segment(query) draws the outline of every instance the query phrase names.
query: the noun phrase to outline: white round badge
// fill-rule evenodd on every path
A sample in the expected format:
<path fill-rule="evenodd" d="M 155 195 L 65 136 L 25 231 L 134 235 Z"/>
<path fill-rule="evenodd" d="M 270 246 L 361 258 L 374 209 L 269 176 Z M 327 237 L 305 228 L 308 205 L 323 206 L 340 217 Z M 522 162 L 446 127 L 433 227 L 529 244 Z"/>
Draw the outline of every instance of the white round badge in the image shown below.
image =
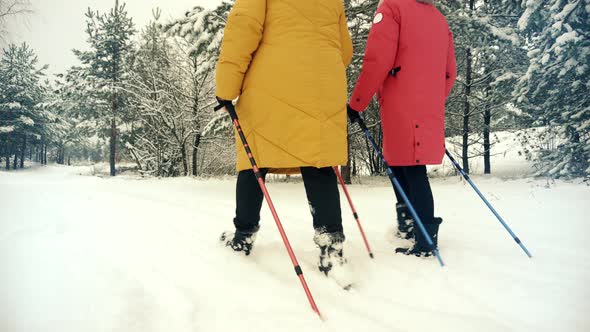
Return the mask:
<path fill-rule="evenodd" d="M 382 21 L 383 17 L 383 14 L 382 13 L 378 13 L 374 18 L 373 23 L 376 24 Z"/>

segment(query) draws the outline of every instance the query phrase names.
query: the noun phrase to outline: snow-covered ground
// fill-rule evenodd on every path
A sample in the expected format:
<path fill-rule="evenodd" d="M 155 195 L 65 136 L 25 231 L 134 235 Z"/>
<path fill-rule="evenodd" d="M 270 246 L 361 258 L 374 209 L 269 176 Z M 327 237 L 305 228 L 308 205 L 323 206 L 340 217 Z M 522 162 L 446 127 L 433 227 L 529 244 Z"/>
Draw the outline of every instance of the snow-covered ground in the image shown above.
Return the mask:
<path fill-rule="evenodd" d="M 590 233 L 590 186 L 560 181 L 547 185 L 547 181 L 474 176 L 476 182 L 535 256 L 529 260 L 466 184 L 456 177 L 433 179 L 437 214 L 445 219 L 440 232 L 440 249 L 447 266 L 441 269 L 435 261 L 395 255 L 392 249 L 402 241 L 393 239 L 394 204 L 392 191 L 385 179 L 349 186 L 376 257 L 370 261 L 344 199 L 343 206 L 347 238 L 345 249 L 357 281 L 357 287 L 348 293 L 314 269 L 318 253 L 312 242 L 313 232 L 302 183 L 269 183 L 269 189 L 325 321 L 321 321 L 313 314 L 297 279 L 267 207 L 263 206 L 262 227 L 251 257 L 237 255 L 217 243 L 221 231 L 231 229 L 234 206 L 234 181 L 226 180 L 101 178 L 86 175 L 89 169 L 51 166 L 9 173 L 0 171 L 0 332 L 70 332 L 119 331 L 123 332 L 178 331 L 479 331 L 590 331 L 590 255 L 587 244 Z"/>

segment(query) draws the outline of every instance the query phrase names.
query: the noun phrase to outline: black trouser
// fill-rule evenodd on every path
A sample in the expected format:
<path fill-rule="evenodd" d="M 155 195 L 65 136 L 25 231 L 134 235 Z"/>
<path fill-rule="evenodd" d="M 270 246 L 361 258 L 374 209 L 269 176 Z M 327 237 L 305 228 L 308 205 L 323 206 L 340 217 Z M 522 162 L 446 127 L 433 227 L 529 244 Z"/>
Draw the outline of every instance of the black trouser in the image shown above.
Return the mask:
<path fill-rule="evenodd" d="M 421 220 L 425 224 L 434 223 L 434 204 L 433 197 L 427 174 L 426 166 L 422 165 L 416 166 L 397 166 L 391 167 L 402 188 L 406 194 Z M 394 188 L 398 203 L 405 203 L 397 188 Z"/>
<path fill-rule="evenodd" d="M 322 168 L 306 167 L 301 167 L 301 172 L 310 208 L 313 218 L 313 226 L 316 230 L 331 233 L 343 231 L 342 224 L 340 201 L 335 172 L 331 167 Z M 237 230 L 247 232 L 256 229 L 259 223 L 260 217 L 260 212 L 264 196 L 256 178 L 252 170 L 239 171 L 237 182 L 236 195 L 236 216 L 234 220 L 234 224 Z M 265 177 L 269 169 L 261 169 L 260 172 Z"/>

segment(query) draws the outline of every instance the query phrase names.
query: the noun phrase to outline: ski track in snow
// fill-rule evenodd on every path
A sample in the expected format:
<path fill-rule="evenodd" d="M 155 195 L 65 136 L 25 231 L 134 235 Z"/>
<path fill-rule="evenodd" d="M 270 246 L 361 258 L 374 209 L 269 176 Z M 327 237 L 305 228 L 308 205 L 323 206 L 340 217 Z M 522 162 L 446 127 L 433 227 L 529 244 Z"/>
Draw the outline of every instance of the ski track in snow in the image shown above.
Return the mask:
<path fill-rule="evenodd" d="M 530 261 L 465 182 L 456 177 L 432 179 L 437 215 L 444 217 L 440 235 L 440 250 L 447 266 L 442 270 L 434 259 L 425 260 L 393 254 L 394 247 L 405 243 L 392 237 L 395 201 L 387 179 L 349 187 L 376 258 L 370 261 L 345 198 L 341 195 L 346 238 L 345 251 L 357 281 L 355 289 L 345 292 L 315 269 L 318 252 L 312 241 L 313 230 L 302 183 L 269 183 L 269 190 L 316 301 L 326 321 L 320 321 L 310 309 L 266 204 L 262 212 L 262 225 L 252 256 L 237 255 L 218 243 L 221 232 L 232 228 L 235 182 L 228 180 L 101 178 L 77 174 L 86 169 L 51 166 L 0 174 L 0 332 L 188 331 L 400 331 L 590 331 L 590 286 L 590 255 L 587 248 L 590 187 L 582 183 L 558 181 L 548 188 L 545 180 L 527 178 L 506 180 L 493 177 L 472 177 L 535 257 Z"/>

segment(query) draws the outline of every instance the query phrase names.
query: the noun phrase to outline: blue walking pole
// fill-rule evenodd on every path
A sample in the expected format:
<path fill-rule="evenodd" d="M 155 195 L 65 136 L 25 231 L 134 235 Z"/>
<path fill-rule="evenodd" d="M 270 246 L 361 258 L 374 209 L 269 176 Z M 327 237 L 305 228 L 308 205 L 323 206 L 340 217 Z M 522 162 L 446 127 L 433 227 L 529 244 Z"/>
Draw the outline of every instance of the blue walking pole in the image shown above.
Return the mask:
<path fill-rule="evenodd" d="M 454 166 L 463 177 L 471 186 L 487 206 L 496 217 L 499 221 L 512 237 L 518 245 L 519 245 L 529 258 L 533 258 L 531 254 L 521 241 L 515 234 L 499 214 L 488 201 L 466 173 L 464 171 L 448 150 L 445 150 L 446 154 Z"/>
<path fill-rule="evenodd" d="M 401 195 L 411 214 L 419 228 L 426 240 L 429 247 L 433 248 L 433 252 L 442 268 L 444 265 L 444 263 L 437 248 L 435 247 L 431 237 L 426 230 L 421 220 L 412 205 L 410 201 L 393 172 L 387 163 L 382 153 L 370 134 L 368 129 L 365 124 L 361 117 L 357 122 L 365 134 L 367 138 L 383 162 L 386 167 L 387 173 L 393 185 L 398 191 Z"/>

